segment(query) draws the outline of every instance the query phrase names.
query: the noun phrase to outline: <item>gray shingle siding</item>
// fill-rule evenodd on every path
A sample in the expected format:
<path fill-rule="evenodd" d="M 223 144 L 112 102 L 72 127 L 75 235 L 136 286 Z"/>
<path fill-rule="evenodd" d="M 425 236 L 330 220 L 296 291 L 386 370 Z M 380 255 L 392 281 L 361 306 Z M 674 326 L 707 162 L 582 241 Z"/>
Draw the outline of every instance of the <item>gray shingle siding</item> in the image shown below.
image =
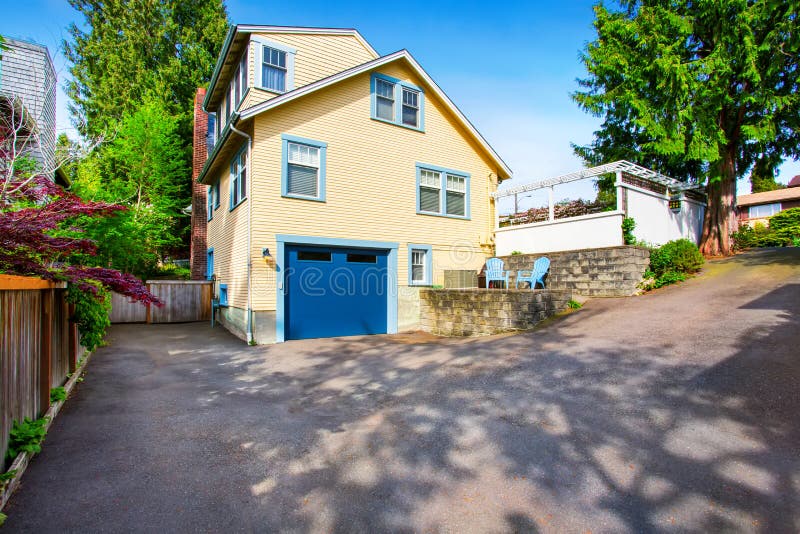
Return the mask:
<path fill-rule="evenodd" d="M 0 63 L 0 95 L 19 97 L 28 113 L 36 120 L 40 134 L 40 147 L 33 155 L 47 167 L 51 167 L 55 159 L 56 131 L 56 87 L 57 81 L 54 67 L 48 49 L 44 46 L 19 40 L 6 38 L 5 43 L 9 49 L 2 52 Z"/>

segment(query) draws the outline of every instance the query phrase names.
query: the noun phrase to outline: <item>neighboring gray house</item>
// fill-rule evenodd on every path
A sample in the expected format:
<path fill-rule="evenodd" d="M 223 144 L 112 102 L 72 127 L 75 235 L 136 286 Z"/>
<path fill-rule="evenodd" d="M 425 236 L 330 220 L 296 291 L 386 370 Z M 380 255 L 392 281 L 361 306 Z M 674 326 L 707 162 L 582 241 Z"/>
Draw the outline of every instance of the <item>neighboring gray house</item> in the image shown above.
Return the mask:
<path fill-rule="evenodd" d="M 52 59 L 46 46 L 20 40 L 4 37 L 7 50 L 2 51 L 0 62 L 0 112 L 4 121 L 9 120 L 9 113 L 15 113 L 18 119 L 22 115 L 29 126 L 29 130 L 35 133 L 35 142 L 28 152 L 42 163 L 44 169 L 53 169 L 55 160 L 56 134 L 56 75 Z"/>

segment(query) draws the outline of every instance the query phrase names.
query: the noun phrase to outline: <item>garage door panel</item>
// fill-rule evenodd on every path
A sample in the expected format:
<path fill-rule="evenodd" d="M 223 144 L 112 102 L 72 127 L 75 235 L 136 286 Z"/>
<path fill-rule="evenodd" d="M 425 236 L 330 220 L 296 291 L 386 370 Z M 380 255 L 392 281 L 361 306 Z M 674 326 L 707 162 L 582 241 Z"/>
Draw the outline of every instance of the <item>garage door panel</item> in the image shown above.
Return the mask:
<path fill-rule="evenodd" d="M 348 249 L 296 246 L 287 248 L 287 261 L 285 306 L 287 318 L 287 339 L 298 339 L 383 333 L 387 332 L 387 307 L 389 280 L 388 271 L 388 251 L 367 249 Z"/>

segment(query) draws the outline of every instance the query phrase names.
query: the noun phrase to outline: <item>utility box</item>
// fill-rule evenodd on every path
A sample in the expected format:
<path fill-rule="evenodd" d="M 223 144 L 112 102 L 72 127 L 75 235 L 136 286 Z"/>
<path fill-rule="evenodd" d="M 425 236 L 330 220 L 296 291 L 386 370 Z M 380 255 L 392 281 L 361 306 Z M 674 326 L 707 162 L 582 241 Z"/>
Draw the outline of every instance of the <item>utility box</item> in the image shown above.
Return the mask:
<path fill-rule="evenodd" d="M 478 287 L 478 275 L 476 271 L 470 270 L 444 270 L 444 288 L 448 289 L 469 288 L 474 288 Z"/>

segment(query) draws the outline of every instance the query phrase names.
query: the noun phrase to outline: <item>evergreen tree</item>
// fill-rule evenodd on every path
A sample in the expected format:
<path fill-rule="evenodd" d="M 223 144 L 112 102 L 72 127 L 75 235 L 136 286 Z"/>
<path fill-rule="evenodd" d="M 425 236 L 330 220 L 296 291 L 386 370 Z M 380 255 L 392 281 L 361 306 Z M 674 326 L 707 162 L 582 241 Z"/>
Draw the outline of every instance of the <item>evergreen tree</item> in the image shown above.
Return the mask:
<path fill-rule="evenodd" d="M 597 39 L 586 47 L 584 60 L 589 76 L 579 82 L 582 88 L 572 96 L 584 110 L 605 119 L 593 145 L 577 152 L 589 161 L 618 159 L 621 154 L 679 178 L 703 176 L 707 181 L 708 200 L 701 246 L 706 255 L 731 254 L 730 234 L 735 230 L 736 183 L 764 152 L 782 157 L 800 156 L 800 100 L 797 77 L 800 40 L 797 24 L 800 1 L 740 0 L 698 2 L 694 0 L 630 0 L 621 2 L 622 10 L 607 10 L 602 4 L 595 7 Z"/>
<path fill-rule="evenodd" d="M 70 0 L 70 4 L 84 17 L 83 25 L 71 24 L 68 30 L 71 38 L 63 43 L 67 59 L 72 63 L 67 91 L 73 103 L 71 111 L 82 134 L 96 136 L 112 132 L 123 115 L 133 111 L 147 98 L 161 100 L 169 113 L 181 118 L 183 135 L 190 144 L 193 97 L 197 88 L 208 83 L 227 30 L 227 13 L 222 0 Z"/>

